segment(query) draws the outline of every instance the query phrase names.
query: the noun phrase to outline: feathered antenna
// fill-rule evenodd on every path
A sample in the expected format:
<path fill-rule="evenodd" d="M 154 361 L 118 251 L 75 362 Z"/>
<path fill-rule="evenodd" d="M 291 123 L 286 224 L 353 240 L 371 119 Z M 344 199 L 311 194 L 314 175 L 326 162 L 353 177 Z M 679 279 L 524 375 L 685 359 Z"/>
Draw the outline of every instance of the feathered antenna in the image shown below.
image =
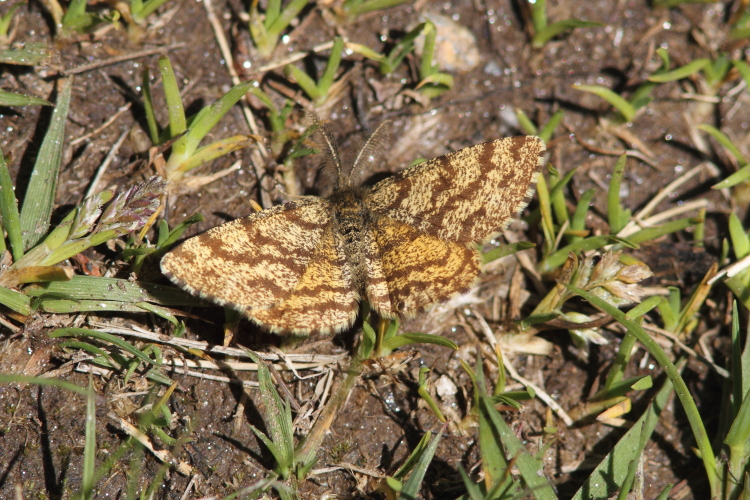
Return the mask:
<path fill-rule="evenodd" d="M 335 139 L 327 126 L 319 120 L 317 116 L 312 113 L 308 112 L 306 114 L 308 118 L 312 120 L 314 126 L 317 128 L 326 144 L 325 153 L 325 158 L 323 162 L 323 171 L 332 162 L 335 168 L 336 178 L 334 190 L 340 188 L 342 173 L 342 168 L 340 156 Z"/>
<path fill-rule="evenodd" d="M 377 151 L 380 150 L 386 134 L 392 124 L 391 120 L 387 120 L 382 122 L 368 139 L 360 150 L 354 162 L 350 175 L 350 179 L 351 179 L 360 174 L 363 168 L 363 163 L 365 159 L 369 159 L 378 154 Z"/>

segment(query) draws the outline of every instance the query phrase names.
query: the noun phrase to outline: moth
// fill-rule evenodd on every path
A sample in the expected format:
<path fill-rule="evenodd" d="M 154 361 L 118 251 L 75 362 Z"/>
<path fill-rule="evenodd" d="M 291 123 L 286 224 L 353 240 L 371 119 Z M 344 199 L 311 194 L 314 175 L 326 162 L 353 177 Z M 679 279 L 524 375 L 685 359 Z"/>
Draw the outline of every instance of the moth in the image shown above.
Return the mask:
<path fill-rule="evenodd" d="M 193 294 L 239 311 L 256 323 L 277 334 L 316 335 L 336 333 L 351 327 L 358 314 L 360 301 L 365 300 L 382 317 L 412 316 L 469 289 L 477 282 L 480 271 L 479 244 L 500 233 L 527 204 L 534 191 L 536 175 L 542 165 L 545 146 L 540 138 L 528 136 L 501 139 L 469 147 L 407 168 L 369 187 L 355 187 L 342 176 L 338 156 L 333 154 L 338 177 L 330 197 L 308 197 L 292 201 L 222 225 L 187 240 L 162 258 L 161 269 L 174 283 Z"/>

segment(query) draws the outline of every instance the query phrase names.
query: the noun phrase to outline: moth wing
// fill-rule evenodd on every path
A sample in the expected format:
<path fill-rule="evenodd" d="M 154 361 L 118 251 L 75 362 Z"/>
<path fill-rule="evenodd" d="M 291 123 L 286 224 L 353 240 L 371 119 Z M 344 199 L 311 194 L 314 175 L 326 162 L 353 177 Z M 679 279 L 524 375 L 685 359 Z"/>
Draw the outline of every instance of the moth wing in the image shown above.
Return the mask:
<path fill-rule="evenodd" d="M 249 315 L 252 320 L 278 334 L 327 334 L 339 332 L 352 325 L 359 311 L 359 293 L 353 283 L 351 270 L 347 261 L 343 242 L 339 234 L 331 227 L 324 233 L 314 254 L 307 264 L 304 272 L 292 291 L 285 299 L 267 308 L 250 310 Z"/>
<path fill-rule="evenodd" d="M 186 241 L 163 257 L 160 268 L 173 282 L 191 293 L 243 312 L 258 308 L 266 308 L 287 298 L 298 284 L 321 242 L 325 233 L 330 230 L 331 218 L 328 202 L 318 198 L 287 203 L 219 226 Z"/>
<path fill-rule="evenodd" d="M 463 149 L 403 170 L 375 185 L 365 199 L 368 208 L 374 212 L 405 224 L 439 239 L 465 243 L 481 241 L 505 229 L 510 220 L 524 208 L 533 194 L 535 176 L 542 165 L 545 148 L 543 141 L 536 137 L 528 136 L 501 139 Z"/>
<path fill-rule="evenodd" d="M 368 257 L 381 272 L 378 279 L 367 283 L 368 299 L 375 310 L 383 316 L 392 317 L 397 314 L 411 316 L 436 303 L 444 301 L 455 295 L 466 292 L 476 281 L 481 266 L 478 251 L 471 245 L 445 240 L 418 230 L 410 225 L 384 217 L 378 217 L 371 226 L 371 233 L 379 255 Z M 383 286 L 387 286 L 388 301 L 384 300 Z"/>

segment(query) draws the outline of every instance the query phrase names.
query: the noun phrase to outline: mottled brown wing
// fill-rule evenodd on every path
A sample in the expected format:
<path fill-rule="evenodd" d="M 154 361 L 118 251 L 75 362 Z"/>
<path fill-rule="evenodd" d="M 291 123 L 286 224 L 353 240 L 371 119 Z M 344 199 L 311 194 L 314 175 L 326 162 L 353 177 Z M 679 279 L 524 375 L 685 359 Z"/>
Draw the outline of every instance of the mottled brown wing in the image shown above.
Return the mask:
<path fill-rule="evenodd" d="M 377 249 L 377 255 L 367 254 L 368 266 L 379 270 L 378 277 L 368 274 L 367 293 L 370 304 L 381 315 L 391 317 L 398 315 L 411 316 L 436 303 L 444 301 L 457 294 L 466 292 L 476 281 L 480 268 L 479 254 L 474 246 L 440 239 L 432 235 L 417 230 L 409 225 L 384 217 L 374 218 L 371 228 L 372 238 Z M 383 286 L 387 286 L 387 300 L 383 292 Z"/>
<path fill-rule="evenodd" d="M 294 328 L 289 328 L 290 321 L 282 324 L 272 318 L 275 304 L 296 304 L 301 301 L 312 280 L 329 283 L 331 290 L 324 290 L 325 300 L 333 298 L 345 303 L 348 311 L 357 310 L 356 298 L 352 305 L 352 286 L 337 266 L 342 266 L 343 255 L 338 241 L 332 235 L 330 204 L 325 199 L 314 198 L 284 204 L 212 229 L 187 241 L 166 255 L 161 262 L 162 271 L 175 283 L 193 294 L 236 309 L 276 332 L 313 332 L 334 328 L 343 329 L 341 322 L 321 327 L 324 317 L 314 324 L 309 321 Z M 255 316 L 256 310 L 268 323 Z"/>
<path fill-rule="evenodd" d="M 466 243 L 482 241 L 505 229 L 509 221 L 525 207 L 533 192 L 535 177 L 542 164 L 545 145 L 538 137 L 528 136 L 502 139 L 466 148 L 406 169 L 376 184 L 364 200 L 371 211 L 406 224 L 420 231 L 444 240 Z"/>
<path fill-rule="evenodd" d="M 305 271 L 288 298 L 266 309 L 255 309 L 249 312 L 251 319 L 276 333 L 283 334 L 289 333 L 310 335 L 315 334 L 327 334 L 339 332 L 351 326 L 359 311 L 359 293 L 353 283 L 351 272 L 344 251 L 343 241 L 338 233 L 331 228 L 325 232 L 312 258 L 307 264 Z"/>

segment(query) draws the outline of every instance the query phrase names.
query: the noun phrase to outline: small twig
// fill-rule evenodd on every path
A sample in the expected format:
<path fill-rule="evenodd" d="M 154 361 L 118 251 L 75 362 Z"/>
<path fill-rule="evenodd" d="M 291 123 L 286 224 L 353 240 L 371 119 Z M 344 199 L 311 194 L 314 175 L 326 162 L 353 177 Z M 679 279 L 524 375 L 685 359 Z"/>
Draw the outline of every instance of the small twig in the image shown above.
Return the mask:
<path fill-rule="evenodd" d="M 258 73 L 265 73 L 274 69 L 285 66 L 292 63 L 305 58 L 311 53 L 315 53 L 331 49 L 333 45 L 333 41 L 329 41 L 318 45 L 307 51 L 292 53 L 282 60 L 273 62 L 258 68 Z"/>
<path fill-rule="evenodd" d="M 620 237 L 626 238 L 643 228 L 653 227 L 666 220 L 690 211 L 695 211 L 708 206 L 709 202 L 705 199 L 698 199 L 684 204 L 684 205 L 671 208 L 649 218 L 644 220 L 640 220 L 636 217 L 633 218 L 634 226 L 627 231 L 624 229 L 617 235 Z"/>
<path fill-rule="evenodd" d="M 634 215 L 632 220 L 621 230 L 618 236 L 625 237 L 638 230 L 638 222 L 643 223 L 643 219 L 649 215 L 657 206 L 673 192 L 697 175 L 705 168 L 705 163 L 701 163 L 684 174 L 680 176 L 658 192 L 651 200 L 638 214 Z"/>
<path fill-rule="evenodd" d="M 536 392 L 536 396 L 540 399 L 561 418 L 568 427 L 572 427 L 574 425 L 574 421 L 560 405 L 548 394 L 542 388 L 521 376 L 518 373 L 510 363 L 506 362 L 504 366 L 507 370 L 512 378 L 523 384 L 533 388 Z"/>
<path fill-rule="evenodd" d="M 655 160 L 649 157 L 641 151 L 625 149 L 621 150 L 612 150 L 601 148 L 578 139 L 578 143 L 585 149 L 595 153 L 610 156 L 620 156 L 624 154 L 629 157 L 633 157 L 638 159 L 658 170 L 659 166 Z"/>
<path fill-rule="evenodd" d="M 131 60 L 149 56 L 154 54 L 163 53 L 186 45 L 183 43 L 176 43 L 168 46 L 158 47 L 143 50 L 113 57 L 108 59 L 86 64 L 66 70 L 61 73 L 64 75 L 74 75 L 90 71 L 102 67 L 112 65 Z"/>
<path fill-rule="evenodd" d="M 138 338 L 153 342 L 184 348 L 201 350 L 210 354 L 220 354 L 247 359 L 247 355 L 242 349 L 212 345 L 207 342 L 197 341 L 150 332 L 136 327 L 130 328 L 115 327 L 106 323 L 90 320 L 89 324 L 102 332 Z M 327 366 L 334 365 L 346 358 L 345 354 L 338 355 L 298 354 L 286 353 L 287 362 L 291 361 L 296 363 L 296 369 L 302 369 L 298 363 L 309 363 L 313 365 L 305 368 L 308 370 L 319 366 Z M 276 354 L 264 353 L 255 353 L 262 359 L 274 362 L 283 361 Z"/>
<path fill-rule="evenodd" d="M 108 417 L 114 421 L 115 425 L 126 433 L 134 438 L 138 441 L 160 460 L 165 463 L 170 464 L 178 472 L 183 475 L 188 476 L 194 474 L 193 468 L 188 464 L 178 459 L 167 450 L 156 450 L 146 435 L 134 426 L 125 420 L 112 413 L 108 413 Z"/>
<path fill-rule="evenodd" d="M 220 22 L 216 16 L 213 7 L 212 0 L 204 0 L 203 4 L 206 11 L 208 20 L 211 25 L 222 55 L 226 63 L 225 65 L 235 86 L 241 83 L 239 76 L 236 71 L 233 56 L 229 45 Z M 264 167 L 268 155 L 264 147 L 260 147 L 251 148 L 251 160 L 258 184 L 258 189 L 262 206 L 266 208 L 270 207 L 272 203 L 268 190 L 264 188 L 262 181 L 265 178 L 264 173 Z M 260 135 L 259 129 L 256 123 L 251 109 L 246 96 L 240 102 L 241 108 L 246 121 L 251 132 L 256 135 Z"/>
<path fill-rule="evenodd" d="M 735 277 L 741 272 L 745 270 L 750 267 L 750 255 L 749 255 L 728 266 L 720 271 L 710 279 L 708 280 L 707 284 L 712 285 L 720 279 L 724 277 L 725 275 L 729 278 Z"/>
<path fill-rule="evenodd" d="M 118 109 L 119 110 L 103 124 L 96 129 L 88 133 L 73 140 L 68 145 L 72 147 L 82 142 L 99 133 L 108 127 L 118 119 L 123 114 L 131 108 L 133 102 L 129 102 Z"/>
<path fill-rule="evenodd" d="M 21 331 L 21 328 L 20 328 L 16 326 L 4 319 L 4 318 L 0 317 L 0 325 L 4 326 L 10 330 L 14 333 L 17 333 Z"/>
<path fill-rule="evenodd" d="M 385 478 L 387 476 L 377 471 L 356 466 L 350 463 L 341 462 L 340 465 L 336 466 L 314 469 L 310 472 L 310 476 L 315 476 L 337 471 L 340 470 L 345 470 L 351 472 L 355 472 L 376 478 Z"/>
<path fill-rule="evenodd" d="M 686 92 L 681 94 L 680 97 L 681 99 L 692 100 L 703 102 L 712 103 L 721 103 L 721 98 L 717 96 L 713 96 L 693 93 Z"/>
<path fill-rule="evenodd" d="M 681 342 L 678 337 L 671 332 L 646 323 L 643 323 L 643 328 L 660 334 L 670 340 L 681 349 L 690 355 L 712 367 L 716 372 L 716 373 L 725 378 L 729 378 L 730 376 L 729 372 L 725 369 L 717 365 L 707 358 Z"/>

